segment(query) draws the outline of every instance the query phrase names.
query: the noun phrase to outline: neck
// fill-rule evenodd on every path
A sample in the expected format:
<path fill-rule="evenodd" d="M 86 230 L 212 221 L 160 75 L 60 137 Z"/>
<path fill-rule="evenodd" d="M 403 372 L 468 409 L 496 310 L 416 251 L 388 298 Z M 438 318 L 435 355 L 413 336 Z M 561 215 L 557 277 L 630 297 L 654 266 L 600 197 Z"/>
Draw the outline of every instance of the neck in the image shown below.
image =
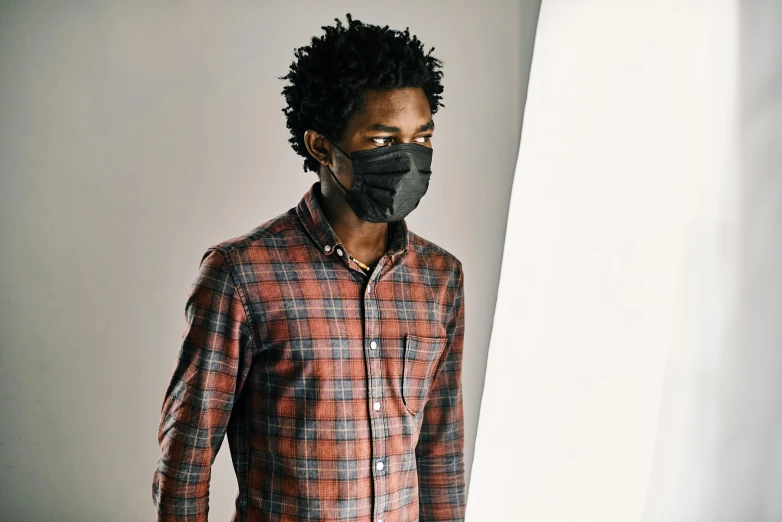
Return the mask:
<path fill-rule="evenodd" d="M 321 181 L 321 192 L 317 196 L 325 217 L 348 253 L 366 265 L 373 265 L 384 255 L 388 248 L 388 223 L 377 223 L 369 222 L 359 219 L 345 201 L 338 188 L 330 185 L 324 185 Z"/>

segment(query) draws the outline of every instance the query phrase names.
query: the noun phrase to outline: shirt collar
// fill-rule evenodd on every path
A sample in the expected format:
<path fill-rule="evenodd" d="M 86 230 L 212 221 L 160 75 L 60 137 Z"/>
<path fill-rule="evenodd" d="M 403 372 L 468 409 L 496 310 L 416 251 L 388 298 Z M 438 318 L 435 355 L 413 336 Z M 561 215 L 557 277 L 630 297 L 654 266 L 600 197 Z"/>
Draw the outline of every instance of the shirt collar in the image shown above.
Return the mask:
<path fill-rule="evenodd" d="M 321 193 L 321 181 L 315 181 L 301 199 L 296 208 L 297 214 L 305 229 L 323 253 L 329 255 L 335 252 L 337 246 L 342 244 L 324 215 L 318 198 Z M 389 240 L 387 254 L 396 255 L 406 252 L 409 242 L 409 235 L 406 220 L 402 220 L 389 223 Z"/>

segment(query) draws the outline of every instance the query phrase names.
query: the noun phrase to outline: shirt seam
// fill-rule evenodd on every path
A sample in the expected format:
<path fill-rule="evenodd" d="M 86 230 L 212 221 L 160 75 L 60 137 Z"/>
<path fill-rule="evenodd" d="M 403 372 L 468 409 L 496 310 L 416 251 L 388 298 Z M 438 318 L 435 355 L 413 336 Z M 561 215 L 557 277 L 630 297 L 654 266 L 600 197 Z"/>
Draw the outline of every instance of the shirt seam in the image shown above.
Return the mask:
<path fill-rule="evenodd" d="M 247 300 L 243 290 L 236 279 L 233 268 L 234 264 L 231 254 L 235 249 L 228 250 L 221 247 L 215 247 L 214 249 L 220 251 L 226 261 L 228 273 L 233 283 L 235 291 L 239 298 L 247 323 L 250 328 L 250 341 L 252 348 L 250 355 L 250 366 L 254 357 L 255 347 L 262 346 L 256 342 L 257 333 L 256 328 L 256 324 L 251 318 L 247 304 Z M 247 457 L 243 471 L 244 475 L 244 483 L 242 499 L 242 504 L 244 508 L 244 514 L 243 521 L 247 522 L 247 517 L 249 513 L 249 481 L 253 450 L 252 446 L 249 442 L 250 437 L 248 436 L 245 441 L 245 450 L 247 453 Z M 245 406 L 245 419 L 249 418 L 247 409 L 252 402 L 247 399 Z M 243 388 L 244 391 L 249 375 L 250 369 L 248 367 Z M 251 429 L 248 425 L 248 430 Z"/>
<path fill-rule="evenodd" d="M 267 228 L 260 233 L 251 235 L 229 245 L 216 245 L 209 248 L 216 250 L 218 250 L 226 256 L 226 258 L 238 249 L 246 246 L 252 242 L 263 238 L 267 236 L 275 236 L 287 230 L 299 228 L 295 223 L 285 222 L 283 227 L 276 231 L 272 231 Z"/>

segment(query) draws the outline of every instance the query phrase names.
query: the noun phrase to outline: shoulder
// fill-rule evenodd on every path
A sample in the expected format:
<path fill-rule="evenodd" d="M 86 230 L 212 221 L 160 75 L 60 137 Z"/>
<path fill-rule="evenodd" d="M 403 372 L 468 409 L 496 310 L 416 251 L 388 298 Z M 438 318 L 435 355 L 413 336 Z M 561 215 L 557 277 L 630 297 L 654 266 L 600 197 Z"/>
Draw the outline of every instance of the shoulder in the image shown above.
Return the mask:
<path fill-rule="evenodd" d="M 454 254 L 441 246 L 409 230 L 408 229 L 409 239 L 409 244 L 408 248 L 413 249 L 417 255 L 429 260 L 436 266 L 441 269 L 445 269 L 451 271 L 459 277 L 462 271 L 462 263 Z"/>
<path fill-rule="evenodd" d="M 262 223 L 243 233 L 216 243 L 208 247 L 202 256 L 202 260 L 218 251 L 229 264 L 231 259 L 241 258 L 243 253 L 247 251 L 272 244 L 281 237 L 300 233 L 295 212 L 294 207 Z"/>

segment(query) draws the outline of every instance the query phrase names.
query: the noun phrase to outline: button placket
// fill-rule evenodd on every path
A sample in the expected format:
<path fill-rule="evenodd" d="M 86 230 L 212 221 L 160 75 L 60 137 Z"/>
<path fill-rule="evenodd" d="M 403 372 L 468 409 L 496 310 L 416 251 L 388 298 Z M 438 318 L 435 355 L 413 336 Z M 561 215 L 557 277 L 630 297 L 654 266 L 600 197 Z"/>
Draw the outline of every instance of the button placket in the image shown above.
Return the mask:
<path fill-rule="evenodd" d="M 368 399 L 370 407 L 370 422 L 372 438 L 372 448 L 371 453 L 374 460 L 374 513 L 378 516 L 384 513 L 386 507 L 383 500 L 387 495 L 385 477 L 388 472 L 388 465 L 386 452 L 387 448 L 385 437 L 388 432 L 387 420 L 384 414 L 380 413 L 384 387 L 381 362 L 379 335 L 381 331 L 379 306 L 373 291 L 377 282 L 376 274 L 381 272 L 384 261 L 382 258 L 374 273 L 370 277 L 363 297 L 366 339 L 370 341 L 366 345 L 365 353 L 369 375 Z"/>

